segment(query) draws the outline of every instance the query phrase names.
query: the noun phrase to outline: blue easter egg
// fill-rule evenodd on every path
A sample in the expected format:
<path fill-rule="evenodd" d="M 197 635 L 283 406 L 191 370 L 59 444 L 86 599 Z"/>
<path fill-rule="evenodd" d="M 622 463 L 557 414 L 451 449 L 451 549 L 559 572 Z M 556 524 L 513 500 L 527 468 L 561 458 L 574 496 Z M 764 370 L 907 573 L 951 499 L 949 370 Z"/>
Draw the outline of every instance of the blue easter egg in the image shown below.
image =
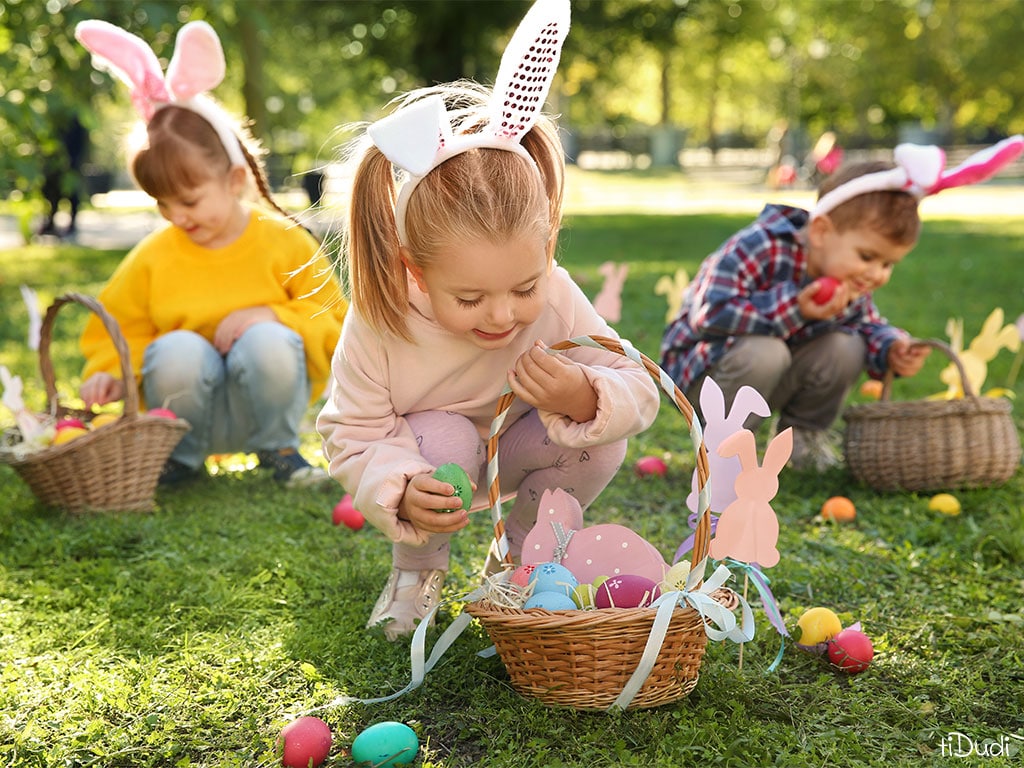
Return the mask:
<path fill-rule="evenodd" d="M 524 605 L 524 609 L 538 608 L 552 611 L 559 610 L 574 610 L 578 607 L 572 598 L 562 592 L 546 591 L 536 592 L 528 599 Z"/>
<path fill-rule="evenodd" d="M 384 721 L 369 727 L 356 736 L 351 749 L 352 759 L 357 763 L 369 763 L 378 768 L 410 764 L 417 756 L 419 744 L 418 739 L 413 729 L 403 723 L 392 721 Z"/>
<path fill-rule="evenodd" d="M 529 583 L 534 584 L 534 593 L 545 592 L 557 592 L 567 595 L 571 594 L 573 590 L 578 584 L 578 580 L 566 567 L 554 562 L 545 562 L 537 565 L 529 577 Z"/>

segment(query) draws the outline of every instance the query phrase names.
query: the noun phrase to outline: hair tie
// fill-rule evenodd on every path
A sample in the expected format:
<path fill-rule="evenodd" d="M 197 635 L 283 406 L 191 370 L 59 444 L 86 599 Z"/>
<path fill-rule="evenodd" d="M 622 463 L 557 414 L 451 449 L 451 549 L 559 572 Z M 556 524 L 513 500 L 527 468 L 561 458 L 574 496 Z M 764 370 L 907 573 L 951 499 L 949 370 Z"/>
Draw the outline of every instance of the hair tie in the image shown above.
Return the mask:
<path fill-rule="evenodd" d="M 494 88 L 488 103 L 488 122 L 480 132 L 454 135 L 443 97 L 434 95 L 421 99 L 370 125 L 367 130 L 369 138 L 391 163 L 406 172 L 407 176 L 399 191 L 395 207 L 396 227 L 401 244 L 406 245 L 405 213 L 409 198 L 417 185 L 429 172 L 454 156 L 472 149 L 487 148 L 514 152 L 535 163 L 521 143 L 523 137 L 533 126 L 547 98 L 570 22 L 569 0 L 537 0 L 520 23 L 503 54 Z"/>
<path fill-rule="evenodd" d="M 1024 151 L 1024 136 L 1018 134 L 971 155 L 960 166 L 944 171 L 946 156 L 941 148 L 931 145 L 899 144 L 894 151 L 895 168 L 857 177 L 837 186 L 819 199 L 809 215 L 812 220 L 826 214 L 856 196 L 877 191 L 904 191 L 915 196 L 919 200 L 949 188 L 968 185 L 987 180 Z"/>
<path fill-rule="evenodd" d="M 204 21 L 189 22 L 180 29 L 176 38 L 174 52 L 165 77 L 155 54 L 148 44 L 139 37 L 105 21 L 89 20 L 78 23 L 75 30 L 75 38 L 93 54 L 94 67 L 109 71 L 129 86 L 133 105 L 147 124 L 156 112 L 166 106 L 175 105 L 192 111 L 204 118 L 214 128 L 233 166 L 247 166 L 241 143 L 228 114 L 204 93 L 221 84 L 225 73 L 224 54 L 218 37 L 212 27 Z"/>

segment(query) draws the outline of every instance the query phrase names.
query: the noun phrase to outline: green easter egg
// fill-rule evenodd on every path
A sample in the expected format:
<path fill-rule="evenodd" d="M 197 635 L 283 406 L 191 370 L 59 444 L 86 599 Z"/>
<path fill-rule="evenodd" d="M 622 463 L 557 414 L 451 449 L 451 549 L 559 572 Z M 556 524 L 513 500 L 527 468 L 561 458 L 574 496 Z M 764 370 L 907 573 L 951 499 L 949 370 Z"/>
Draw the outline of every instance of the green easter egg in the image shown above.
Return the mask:
<path fill-rule="evenodd" d="M 413 730 L 403 723 L 392 721 L 384 721 L 371 726 L 359 734 L 352 743 L 351 758 L 358 764 L 371 763 L 375 768 L 379 768 L 410 764 L 416 757 L 419 746 L 418 738 Z"/>
<path fill-rule="evenodd" d="M 584 610 L 589 609 L 594 607 L 594 601 L 595 587 L 591 584 L 584 583 L 577 586 L 573 589 L 571 596 L 577 607 Z"/>
<path fill-rule="evenodd" d="M 458 465 L 454 463 L 446 463 L 437 468 L 433 475 L 435 479 L 451 484 L 455 490 L 453 497 L 457 497 L 462 501 L 460 506 L 442 510 L 441 512 L 451 513 L 459 509 L 469 510 L 473 494 L 471 481 L 466 472 Z"/>

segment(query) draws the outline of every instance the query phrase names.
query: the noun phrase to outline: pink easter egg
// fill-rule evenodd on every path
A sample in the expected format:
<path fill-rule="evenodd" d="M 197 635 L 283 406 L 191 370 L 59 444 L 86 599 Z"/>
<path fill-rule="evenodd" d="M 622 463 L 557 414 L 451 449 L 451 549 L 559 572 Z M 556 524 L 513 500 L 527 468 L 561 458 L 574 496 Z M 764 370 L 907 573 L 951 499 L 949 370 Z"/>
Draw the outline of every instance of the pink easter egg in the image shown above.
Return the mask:
<path fill-rule="evenodd" d="M 660 457 L 654 456 L 644 456 L 636 461 L 634 468 L 635 473 L 640 477 L 645 477 L 656 476 L 660 477 L 665 475 L 667 471 L 667 464 Z"/>
<path fill-rule="evenodd" d="M 365 522 L 365 519 L 361 512 L 354 508 L 352 498 L 350 494 L 345 494 L 333 509 L 332 520 L 335 525 L 343 524 L 353 530 L 358 530 L 362 528 Z"/>
<path fill-rule="evenodd" d="M 332 736 L 329 726 L 317 717 L 303 716 L 285 726 L 280 735 L 278 745 L 282 752 L 282 765 L 288 768 L 307 768 L 311 765 L 315 767 L 323 763 L 331 748 Z"/>
<path fill-rule="evenodd" d="M 522 565 L 514 570 L 510 578 L 511 582 L 521 587 L 526 587 L 529 582 L 531 574 L 536 569 L 536 564 L 530 564 L 528 565 Z"/>
<path fill-rule="evenodd" d="M 55 429 L 58 431 L 62 429 L 71 427 L 85 430 L 86 426 L 81 419 L 73 417 L 61 418 L 56 422 Z"/>
<path fill-rule="evenodd" d="M 841 631 L 828 642 L 828 658 L 832 664 L 848 674 L 855 674 L 866 670 L 873 659 L 874 651 L 872 641 L 862 632 L 852 628 L 848 628 Z"/>
<path fill-rule="evenodd" d="M 594 598 L 594 604 L 596 608 L 634 608 L 650 605 L 661 593 L 660 589 L 654 581 L 643 576 L 625 574 L 610 577 L 597 588 Z"/>

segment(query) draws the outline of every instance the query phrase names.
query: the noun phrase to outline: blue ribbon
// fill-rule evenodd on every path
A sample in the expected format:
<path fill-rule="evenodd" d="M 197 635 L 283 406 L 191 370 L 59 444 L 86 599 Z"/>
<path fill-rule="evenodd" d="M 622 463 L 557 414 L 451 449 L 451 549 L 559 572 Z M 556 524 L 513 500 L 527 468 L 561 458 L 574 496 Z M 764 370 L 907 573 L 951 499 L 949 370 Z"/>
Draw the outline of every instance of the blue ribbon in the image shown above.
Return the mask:
<path fill-rule="evenodd" d="M 781 638 L 780 648 L 774 660 L 767 669 L 766 673 L 774 672 L 780 663 L 782 658 L 785 646 L 785 638 L 790 636 L 780 612 L 775 598 L 770 588 L 768 578 L 756 563 L 748 563 L 728 558 L 724 561 L 731 567 L 735 567 L 745 574 L 754 585 L 761 599 L 766 614 L 771 624 L 778 632 Z"/>
<path fill-rule="evenodd" d="M 672 565 L 681 560 L 684 556 L 693 549 L 695 538 L 695 533 L 689 536 L 680 546 L 676 551 Z M 698 512 L 692 512 L 688 518 L 688 524 L 691 529 L 695 530 L 699 517 Z M 717 527 L 718 517 L 712 513 L 709 513 L 711 526 L 710 534 L 713 538 Z"/>

